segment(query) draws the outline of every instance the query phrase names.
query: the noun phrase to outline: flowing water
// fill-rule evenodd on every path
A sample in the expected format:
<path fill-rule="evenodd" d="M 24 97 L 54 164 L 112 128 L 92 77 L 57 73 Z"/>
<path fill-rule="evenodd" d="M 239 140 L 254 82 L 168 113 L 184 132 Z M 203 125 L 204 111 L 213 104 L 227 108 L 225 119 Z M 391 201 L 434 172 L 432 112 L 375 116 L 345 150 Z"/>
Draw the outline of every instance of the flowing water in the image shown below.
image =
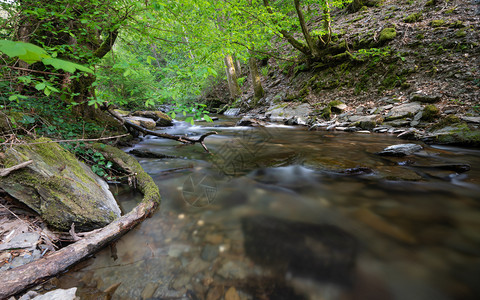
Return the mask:
<path fill-rule="evenodd" d="M 409 157 L 397 158 L 379 156 L 374 153 L 388 146 L 406 142 L 387 135 L 377 134 L 367 135 L 337 132 L 309 131 L 301 127 L 274 126 L 263 128 L 231 127 L 235 119 L 225 119 L 206 126 L 193 126 L 180 122 L 164 131 L 173 134 L 198 135 L 215 129 L 219 134 L 206 138 L 206 144 L 213 154 L 206 154 L 199 145 L 179 147 L 176 142 L 148 136 L 134 148 L 175 156 L 167 159 L 138 158 L 141 164 L 159 186 L 162 197 L 161 207 L 156 214 L 120 239 L 114 249 L 105 249 L 58 279 L 55 284 L 64 288 L 77 286 L 83 299 L 94 298 L 93 294 L 120 282 L 113 299 L 405 299 L 480 299 L 480 150 L 422 145 L 425 149 Z M 141 198 L 140 194 L 113 186 L 124 212 L 130 210 Z M 470 164 L 471 170 L 460 174 L 457 165 Z"/>

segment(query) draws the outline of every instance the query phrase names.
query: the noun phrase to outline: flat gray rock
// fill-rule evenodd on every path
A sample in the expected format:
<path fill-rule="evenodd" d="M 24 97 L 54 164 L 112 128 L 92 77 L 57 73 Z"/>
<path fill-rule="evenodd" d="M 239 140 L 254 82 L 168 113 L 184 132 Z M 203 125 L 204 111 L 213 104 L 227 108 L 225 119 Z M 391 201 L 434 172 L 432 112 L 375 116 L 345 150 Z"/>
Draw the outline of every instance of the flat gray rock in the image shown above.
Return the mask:
<path fill-rule="evenodd" d="M 384 149 L 384 150 L 377 153 L 376 154 L 384 156 L 393 156 L 400 157 L 410 155 L 423 149 L 423 147 L 417 144 L 398 144 L 400 145 L 396 145 L 390 146 Z"/>
<path fill-rule="evenodd" d="M 412 103 L 408 103 L 393 107 L 387 115 L 385 120 L 393 120 L 401 118 L 410 117 L 412 117 L 422 110 L 423 108 L 421 104 L 417 102 L 410 102 Z"/>
<path fill-rule="evenodd" d="M 467 122 L 471 123 L 475 123 L 480 124 L 480 117 L 473 117 L 463 116 L 465 117 L 461 117 L 461 119 Z"/>

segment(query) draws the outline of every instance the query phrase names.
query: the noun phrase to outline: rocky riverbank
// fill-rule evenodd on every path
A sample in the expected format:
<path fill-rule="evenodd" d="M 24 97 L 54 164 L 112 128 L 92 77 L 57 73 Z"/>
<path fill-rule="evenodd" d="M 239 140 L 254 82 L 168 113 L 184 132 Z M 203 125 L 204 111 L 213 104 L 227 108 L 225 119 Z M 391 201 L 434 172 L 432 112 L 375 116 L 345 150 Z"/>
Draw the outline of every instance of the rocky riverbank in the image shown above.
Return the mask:
<path fill-rule="evenodd" d="M 272 41 L 276 46 L 277 58 L 263 57 L 259 64 L 265 96 L 255 101 L 251 80 L 247 73 L 241 97 L 228 106 L 238 108 L 249 117 L 260 120 L 306 125 L 313 129 L 353 131 L 361 133 L 379 133 L 400 135 L 404 138 L 420 140 L 431 143 L 479 146 L 480 102 L 480 55 L 478 39 L 480 27 L 480 10 L 478 1 L 451 1 L 438 3 L 433 1 L 357 1 L 361 9 L 340 10 L 333 11 L 334 19 L 332 26 L 334 37 L 330 45 L 322 49 L 322 62 L 307 62 L 290 47 L 279 40 Z M 382 44 L 378 44 L 384 29 L 389 29 L 393 35 Z M 208 95 L 229 102 L 220 93 Z M 322 24 L 309 24 L 320 28 Z"/>
<path fill-rule="evenodd" d="M 352 132 L 367 134 L 375 133 L 392 134 L 404 139 L 419 140 L 429 143 L 474 146 L 480 146 L 480 116 L 468 113 L 456 114 L 454 110 L 450 110 L 439 103 L 440 98 L 435 95 L 430 95 L 416 92 L 411 94 L 408 99 L 402 100 L 386 97 L 373 103 L 352 107 L 340 101 L 334 101 L 322 106 L 315 106 L 305 103 L 301 104 L 293 103 L 274 104 L 253 110 L 245 114 L 239 125 L 260 125 L 265 121 L 279 122 L 289 125 L 299 125 L 308 126 L 309 130 L 332 130 Z M 331 120 L 325 120 L 325 116 Z"/>

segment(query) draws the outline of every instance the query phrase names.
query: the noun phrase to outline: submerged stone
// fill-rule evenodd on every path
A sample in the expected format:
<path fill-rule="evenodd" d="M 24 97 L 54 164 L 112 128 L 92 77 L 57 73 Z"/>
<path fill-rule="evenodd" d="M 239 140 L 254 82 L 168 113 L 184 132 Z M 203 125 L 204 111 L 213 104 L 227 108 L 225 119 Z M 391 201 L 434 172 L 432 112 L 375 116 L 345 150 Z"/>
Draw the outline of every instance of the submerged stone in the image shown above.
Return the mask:
<path fill-rule="evenodd" d="M 253 261 L 263 266 L 269 267 L 273 272 L 288 273 L 299 276 L 308 276 L 319 280 L 342 284 L 346 284 L 350 282 L 358 252 L 358 242 L 352 235 L 338 227 L 327 224 L 313 224 L 286 220 L 268 216 L 251 216 L 242 219 L 242 228 L 245 238 L 244 245 L 246 253 Z"/>
<path fill-rule="evenodd" d="M 29 144 L 21 145 L 9 149 L 6 153 L 5 166 L 9 167 L 32 159 L 34 163 L 22 169 L 16 171 L 0 179 L 0 187 L 12 196 L 25 204 L 40 215 L 49 225 L 61 230 L 68 230 L 73 222 L 77 231 L 86 231 L 105 226 L 121 215 L 120 210 L 106 182 L 92 172 L 91 168 L 79 161 L 73 155 L 58 145 L 45 138 L 41 138 Z"/>

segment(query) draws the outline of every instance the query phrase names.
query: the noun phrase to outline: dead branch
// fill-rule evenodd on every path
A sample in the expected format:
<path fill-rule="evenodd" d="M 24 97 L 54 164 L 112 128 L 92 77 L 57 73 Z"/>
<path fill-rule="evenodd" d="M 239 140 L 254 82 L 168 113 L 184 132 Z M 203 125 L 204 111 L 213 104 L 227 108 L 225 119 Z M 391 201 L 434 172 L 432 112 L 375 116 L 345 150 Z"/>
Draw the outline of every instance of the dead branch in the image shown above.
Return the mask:
<path fill-rule="evenodd" d="M 8 175 L 12 172 L 19 169 L 23 168 L 33 163 L 33 160 L 29 160 L 29 161 L 24 162 L 14 166 L 10 167 L 11 168 L 0 169 L 0 177 L 4 177 Z"/>
<path fill-rule="evenodd" d="M 160 133 L 144 128 L 129 121 L 124 119 L 121 115 L 114 111 L 108 109 L 107 111 L 124 125 L 128 127 L 132 128 L 146 135 L 151 135 L 163 138 L 175 140 L 185 144 L 190 144 L 192 145 L 196 143 L 200 143 L 205 150 L 205 151 L 209 153 L 209 151 L 204 143 L 204 139 L 209 136 L 215 134 L 219 134 L 214 131 L 208 132 L 204 134 L 198 139 L 193 139 L 189 137 L 185 136 L 178 136 L 172 135 L 165 133 Z"/>
<path fill-rule="evenodd" d="M 30 287 L 39 284 L 72 266 L 101 249 L 127 232 L 153 213 L 160 201 L 160 197 L 158 188 L 150 176 L 144 172 L 142 168 L 135 159 L 122 151 L 107 145 L 108 146 L 102 147 L 102 151 L 108 151 L 109 155 L 114 156 L 124 169 L 127 169 L 138 174 L 137 179 L 137 185 L 139 189 L 144 195 L 142 202 L 130 212 L 106 226 L 100 229 L 94 234 L 89 235 L 70 245 L 38 260 L 22 266 L 2 272 L 2 287 L 0 290 L 0 299 L 5 299 Z"/>

